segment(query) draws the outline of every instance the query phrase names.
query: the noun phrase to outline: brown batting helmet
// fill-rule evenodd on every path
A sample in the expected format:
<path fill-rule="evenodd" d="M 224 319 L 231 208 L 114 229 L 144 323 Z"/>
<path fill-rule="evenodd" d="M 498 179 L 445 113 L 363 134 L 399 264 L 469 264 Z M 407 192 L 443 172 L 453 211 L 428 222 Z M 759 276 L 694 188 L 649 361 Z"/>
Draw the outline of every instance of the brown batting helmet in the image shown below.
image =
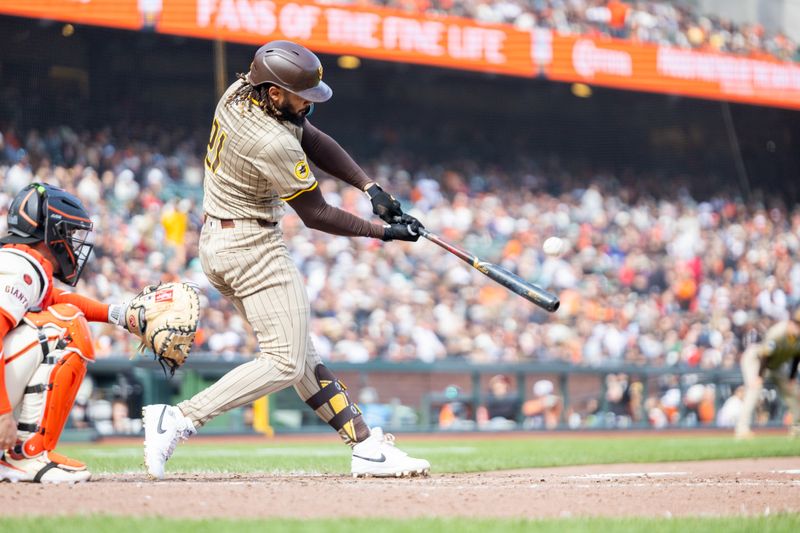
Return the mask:
<path fill-rule="evenodd" d="M 272 41 L 258 49 L 246 78 L 251 85 L 255 86 L 270 82 L 311 102 L 324 102 L 332 97 L 332 89 L 322 81 L 323 68 L 317 56 L 305 47 L 289 41 Z"/>

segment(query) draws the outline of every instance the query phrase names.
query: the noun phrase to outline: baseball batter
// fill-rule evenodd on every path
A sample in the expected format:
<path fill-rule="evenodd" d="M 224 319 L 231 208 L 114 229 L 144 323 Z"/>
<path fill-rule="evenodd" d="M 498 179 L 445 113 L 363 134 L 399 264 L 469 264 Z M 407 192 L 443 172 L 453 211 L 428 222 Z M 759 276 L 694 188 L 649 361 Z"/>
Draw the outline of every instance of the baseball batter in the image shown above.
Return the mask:
<path fill-rule="evenodd" d="M 736 438 L 743 439 L 752 437 L 751 422 L 754 410 L 763 386 L 763 377 L 771 377 L 792 416 L 792 425 L 789 435 L 800 436 L 800 401 L 795 380 L 800 360 L 800 308 L 798 308 L 791 319 L 778 322 L 768 329 L 762 342 L 754 343 L 747 347 L 742 355 L 740 363 L 746 391 L 735 432 Z M 788 363 L 790 368 L 788 377 L 781 368 Z"/>
<path fill-rule="evenodd" d="M 310 308 L 302 278 L 291 259 L 278 224 L 284 212 L 284 203 L 289 203 L 308 227 L 337 235 L 411 241 L 418 241 L 420 222 L 402 211 L 399 203 L 368 178 L 341 146 L 305 119 L 313 104 L 329 100 L 333 90 L 322 81 L 323 69 L 317 57 L 307 49 L 289 41 L 273 41 L 257 50 L 249 72 L 231 85 L 219 101 L 214 115 L 205 161 L 204 198 L 205 221 L 199 242 L 201 265 L 210 282 L 248 319 L 258 339 L 260 353 L 254 360 L 236 367 L 214 384 L 177 406 L 153 405 L 144 408 L 146 468 L 152 477 L 163 478 L 165 462 L 170 458 L 178 441 L 195 433 L 198 428 L 219 414 L 292 385 L 304 401 L 352 447 L 351 471 L 354 475 L 403 476 L 428 474 L 430 464 L 425 460 L 412 458 L 394 447 L 394 438 L 379 428 L 369 429 L 345 387 L 321 361 L 309 337 Z M 320 192 L 309 162 L 368 194 L 374 210 L 387 224 L 377 225 L 328 204 Z"/>
<path fill-rule="evenodd" d="M 72 286 L 76 285 L 93 246 L 87 239 L 93 224 L 78 198 L 56 187 L 34 183 L 21 191 L 14 199 L 8 213 L 9 233 L 0 239 L 0 388 L 0 480 L 58 483 L 87 481 L 91 476 L 85 464 L 56 453 L 55 449 L 89 362 L 94 360 L 94 350 L 87 321 L 95 321 L 123 325 L 125 305 L 104 304 L 93 299 L 54 287 L 53 277 Z"/>

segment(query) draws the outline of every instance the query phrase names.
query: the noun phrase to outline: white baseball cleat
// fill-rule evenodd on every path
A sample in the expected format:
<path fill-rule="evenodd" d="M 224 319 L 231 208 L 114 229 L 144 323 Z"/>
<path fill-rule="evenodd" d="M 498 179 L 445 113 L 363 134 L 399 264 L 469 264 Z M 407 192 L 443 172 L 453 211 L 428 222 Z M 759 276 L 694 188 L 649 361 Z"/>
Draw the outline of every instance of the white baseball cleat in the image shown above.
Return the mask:
<path fill-rule="evenodd" d="M 17 482 L 23 480 L 24 476 L 24 471 L 6 461 L 4 454 L 0 456 L 0 481 L 4 481 Z"/>
<path fill-rule="evenodd" d="M 354 446 L 352 451 L 351 470 L 353 477 L 391 477 L 428 476 L 430 469 L 430 464 L 427 460 L 410 457 L 395 446 L 395 437 L 391 434 L 384 434 L 381 428 L 372 428 L 370 437 Z"/>
<path fill-rule="evenodd" d="M 164 404 L 154 404 L 156 405 L 145 406 L 142 411 L 145 432 L 144 451 L 144 460 L 147 471 L 150 477 L 156 479 L 163 479 L 165 463 L 171 456 L 180 440 L 185 440 L 196 433 L 196 429 L 190 419 L 186 418 L 177 407 Z"/>
<path fill-rule="evenodd" d="M 53 483 L 74 483 L 87 482 L 91 477 L 91 473 L 87 470 L 77 471 L 61 469 L 58 464 L 50 460 L 46 452 L 32 458 L 28 458 L 21 454 L 6 452 L 0 459 L 0 479 L 15 482 L 20 481 L 24 482 Z"/>

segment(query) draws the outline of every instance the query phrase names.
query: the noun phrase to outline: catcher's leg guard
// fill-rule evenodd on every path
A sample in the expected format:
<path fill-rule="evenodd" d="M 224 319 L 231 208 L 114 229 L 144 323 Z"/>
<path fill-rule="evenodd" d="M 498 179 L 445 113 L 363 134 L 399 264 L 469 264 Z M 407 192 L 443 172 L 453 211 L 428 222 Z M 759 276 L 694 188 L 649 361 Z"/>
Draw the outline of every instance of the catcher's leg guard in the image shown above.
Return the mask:
<path fill-rule="evenodd" d="M 54 449 L 62 432 L 81 382 L 86 372 L 86 361 L 73 352 L 65 352 L 55 365 L 42 365 L 33 378 L 46 376 L 47 382 L 28 386 L 23 403 L 18 425 L 20 437 L 23 441 L 22 452 L 26 457 L 33 457 L 45 451 L 50 451 Z"/>
<path fill-rule="evenodd" d="M 76 307 L 69 304 L 58 304 L 43 312 L 26 315 L 25 322 L 45 330 L 60 327 L 64 333 L 56 345 L 56 349 L 47 352 L 26 388 L 18 418 L 19 437 L 24 443 L 16 451 L 29 458 L 54 449 L 63 429 L 86 371 L 87 361 L 94 360 L 94 353 L 87 321 Z M 72 467 L 80 470 L 80 463 Z"/>
<path fill-rule="evenodd" d="M 81 461 L 65 456 L 54 451 L 50 451 L 48 454 L 50 461 L 56 464 L 60 468 L 69 471 L 79 472 L 88 470 L 86 464 Z"/>
<path fill-rule="evenodd" d="M 304 401 L 317 413 L 317 414 L 339 433 L 343 440 L 349 445 L 353 445 L 366 439 L 370 436 L 370 430 L 364 421 L 360 410 L 356 404 L 351 401 L 344 385 L 329 369 L 322 364 L 318 364 L 314 369 L 314 373 L 319 390 Z M 332 411 L 332 416 L 326 413 L 326 407 Z"/>

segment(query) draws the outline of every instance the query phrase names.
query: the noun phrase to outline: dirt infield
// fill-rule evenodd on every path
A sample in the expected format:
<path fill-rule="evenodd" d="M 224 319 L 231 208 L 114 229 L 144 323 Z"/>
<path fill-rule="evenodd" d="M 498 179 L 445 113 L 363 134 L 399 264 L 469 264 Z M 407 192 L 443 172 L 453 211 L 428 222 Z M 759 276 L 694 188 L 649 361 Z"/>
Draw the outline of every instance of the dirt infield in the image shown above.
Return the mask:
<path fill-rule="evenodd" d="M 100 476 L 93 482 L 72 486 L 46 486 L 17 483 L 0 485 L 1 515 L 70 514 L 103 513 L 140 516 L 253 518 L 260 517 L 327 518 L 340 516 L 385 517 L 524 517 L 528 518 L 582 516 L 726 516 L 800 511 L 800 458 L 755 459 L 669 463 L 601 465 L 535 469 L 472 474 L 435 474 L 428 478 L 356 480 L 345 476 L 297 474 L 266 477 L 262 475 L 176 474 L 161 482 L 151 482 L 138 474 Z"/>

